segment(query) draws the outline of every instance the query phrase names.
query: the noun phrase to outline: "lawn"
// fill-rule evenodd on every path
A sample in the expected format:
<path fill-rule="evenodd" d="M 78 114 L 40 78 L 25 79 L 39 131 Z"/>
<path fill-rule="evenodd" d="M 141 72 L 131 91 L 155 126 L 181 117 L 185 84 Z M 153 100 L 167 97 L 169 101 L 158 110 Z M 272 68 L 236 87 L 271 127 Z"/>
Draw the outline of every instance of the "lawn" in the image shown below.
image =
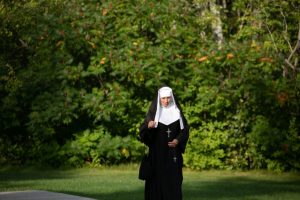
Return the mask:
<path fill-rule="evenodd" d="M 128 167 L 124 167 L 102 168 L 92 168 L 70 169 L 60 170 L 56 169 L 18 168 L 0 168 L 0 191 L 40 190 L 52 191 L 78 195 L 103 200 L 143 200 L 143 190 L 144 182 L 137 179 L 137 167 L 132 166 Z M 256 199 L 263 200 L 296 200 L 300 199 L 300 175 L 296 173 L 286 173 L 278 174 L 262 171 L 239 172 L 235 171 L 205 171 L 199 172 L 188 170 L 184 170 L 184 181 L 183 186 L 184 200 L 210 200 L 214 199 L 223 200 L 252 200 Z"/>

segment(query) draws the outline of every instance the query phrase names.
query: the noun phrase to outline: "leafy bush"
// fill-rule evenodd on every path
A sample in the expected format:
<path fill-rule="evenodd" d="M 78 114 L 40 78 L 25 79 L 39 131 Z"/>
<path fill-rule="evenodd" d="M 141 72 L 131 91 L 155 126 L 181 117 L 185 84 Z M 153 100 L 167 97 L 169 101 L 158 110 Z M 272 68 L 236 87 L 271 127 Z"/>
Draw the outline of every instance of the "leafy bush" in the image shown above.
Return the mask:
<path fill-rule="evenodd" d="M 189 142 L 184 156 L 185 166 L 196 169 L 223 168 L 222 160 L 225 155 L 224 151 L 222 147 L 226 140 L 228 136 L 226 130 L 226 124 L 222 123 L 215 122 L 213 123 L 203 123 L 198 130 L 193 129 L 191 130 Z"/>
<path fill-rule="evenodd" d="M 103 128 L 92 131 L 88 130 L 76 135 L 75 139 L 70 141 L 62 147 L 58 154 L 62 158 L 64 158 L 65 162 L 64 164 L 75 166 L 81 166 L 85 164 L 88 164 L 93 166 L 108 165 L 124 163 L 136 162 L 140 159 L 143 154 L 145 148 L 137 139 L 130 136 L 123 137 L 117 136 L 114 137 L 106 132 Z"/>
<path fill-rule="evenodd" d="M 32 0 L 30 1 L 0 1 L 0 144 L 0 162 L 20 164 L 34 162 L 46 163 L 56 166 L 66 164 L 81 166 L 87 163 L 91 165 L 114 164 L 138 161 L 145 147 L 135 139 L 139 125 L 143 119 L 158 86 L 164 83 L 173 88 L 191 127 L 191 136 L 185 157 L 187 167 L 199 169 L 218 168 L 245 169 L 268 168 L 272 170 L 299 170 L 299 150 L 300 111 L 299 96 L 300 86 L 299 67 L 289 65 L 298 63 L 299 52 L 290 53 L 298 40 L 299 2 L 283 0 L 271 5 L 266 1 L 222 1 L 227 7 L 216 4 L 221 11 L 219 16 L 211 12 L 209 1 L 164 0 L 160 1 L 121 1 L 117 0 L 103 1 Z M 218 17 L 221 21 L 225 40 L 221 46 L 217 44 L 211 27 Z"/>

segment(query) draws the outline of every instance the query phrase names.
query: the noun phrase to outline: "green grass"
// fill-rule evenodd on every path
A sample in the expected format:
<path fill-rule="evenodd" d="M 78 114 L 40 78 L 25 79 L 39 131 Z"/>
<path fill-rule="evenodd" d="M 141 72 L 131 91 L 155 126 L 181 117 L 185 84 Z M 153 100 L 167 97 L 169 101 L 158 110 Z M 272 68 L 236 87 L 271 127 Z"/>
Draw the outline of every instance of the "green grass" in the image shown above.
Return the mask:
<path fill-rule="evenodd" d="M 54 191 L 88 197 L 103 200 L 143 200 L 143 192 L 144 182 L 137 179 L 137 166 L 131 166 L 129 167 L 97 168 L 67 169 L 69 170 L 42 169 L 30 168 L 21 169 L 19 168 L 0 168 L 0 191 L 40 190 Z M 300 199 L 300 175 L 295 173 L 289 173 L 277 174 L 261 171 L 240 172 L 232 171 L 206 171 L 200 172 L 184 170 L 184 181 L 183 186 L 184 200 L 210 200 L 214 199 L 223 200 L 252 200 L 256 199 L 263 200 L 296 200 Z"/>

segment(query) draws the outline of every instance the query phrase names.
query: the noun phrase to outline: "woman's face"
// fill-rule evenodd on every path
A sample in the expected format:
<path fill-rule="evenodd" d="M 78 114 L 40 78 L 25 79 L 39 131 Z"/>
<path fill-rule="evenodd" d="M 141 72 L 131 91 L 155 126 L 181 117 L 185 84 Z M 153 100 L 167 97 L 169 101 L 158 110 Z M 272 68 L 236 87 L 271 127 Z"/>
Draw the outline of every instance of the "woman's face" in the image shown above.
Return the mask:
<path fill-rule="evenodd" d="M 160 98 L 160 102 L 163 107 L 167 107 L 169 104 L 171 100 L 171 99 L 170 95 L 169 97 L 164 97 Z"/>

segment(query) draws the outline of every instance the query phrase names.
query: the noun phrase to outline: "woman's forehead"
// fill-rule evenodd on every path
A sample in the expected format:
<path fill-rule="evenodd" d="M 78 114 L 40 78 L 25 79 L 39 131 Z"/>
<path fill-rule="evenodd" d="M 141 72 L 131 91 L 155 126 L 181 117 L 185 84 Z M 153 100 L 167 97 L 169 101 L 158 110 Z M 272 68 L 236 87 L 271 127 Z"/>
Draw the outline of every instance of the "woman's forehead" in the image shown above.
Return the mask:
<path fill-rule="evenodd" d="M 166 96 L 162 97 L 159 98 L 163 99 L 168 98 L 173 98 L 170 96 Z"/>

